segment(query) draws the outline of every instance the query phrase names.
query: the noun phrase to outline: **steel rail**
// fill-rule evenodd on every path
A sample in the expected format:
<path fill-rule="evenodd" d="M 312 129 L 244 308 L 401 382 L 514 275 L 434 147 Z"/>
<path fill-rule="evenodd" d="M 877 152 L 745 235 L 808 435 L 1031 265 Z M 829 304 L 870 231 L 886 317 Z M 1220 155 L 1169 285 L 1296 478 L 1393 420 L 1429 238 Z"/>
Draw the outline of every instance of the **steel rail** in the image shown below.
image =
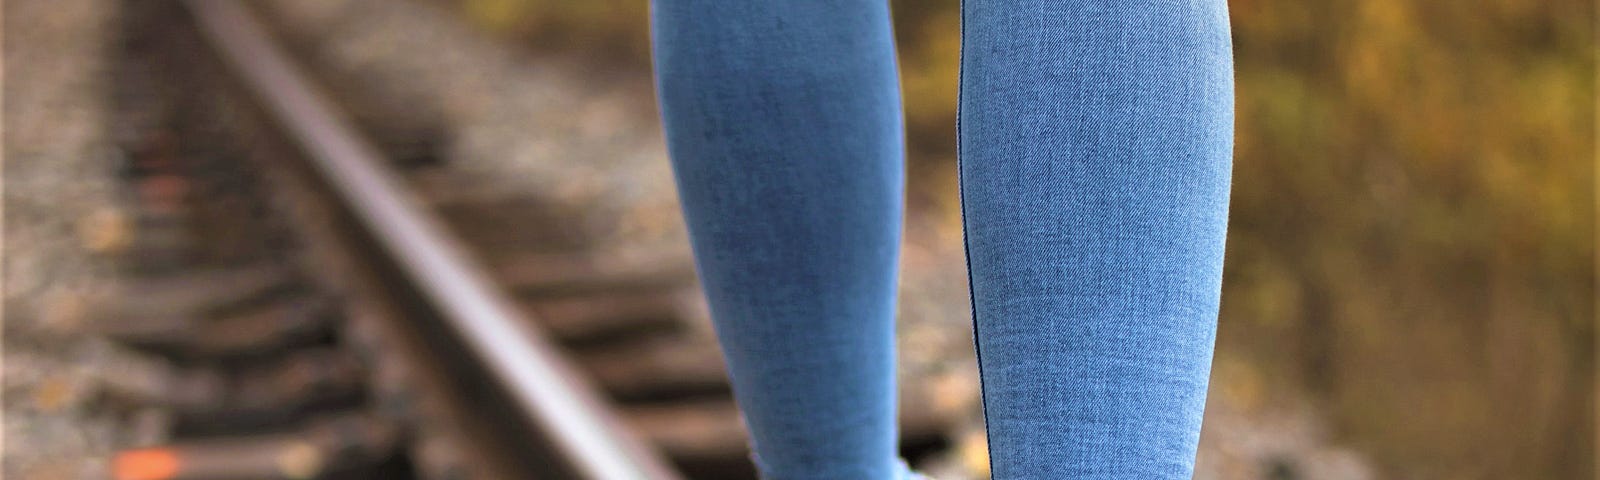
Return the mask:
<path fill-rule="evenodd" d="M 510 396 L 527 421 L 539 428 L 574 472 L 591 479 L 678 479 L 666 461 L 613 418 L 600 394 L 569 363 L 515 306 L 431 213 L 422 208 L 371 143 L 358 134 L 272 38 L 259 20 L 236 0 L 184 0 L 200 30 L 282 130 L 306 153 L 316 171 L 382 248 L 472 354 Z"/>

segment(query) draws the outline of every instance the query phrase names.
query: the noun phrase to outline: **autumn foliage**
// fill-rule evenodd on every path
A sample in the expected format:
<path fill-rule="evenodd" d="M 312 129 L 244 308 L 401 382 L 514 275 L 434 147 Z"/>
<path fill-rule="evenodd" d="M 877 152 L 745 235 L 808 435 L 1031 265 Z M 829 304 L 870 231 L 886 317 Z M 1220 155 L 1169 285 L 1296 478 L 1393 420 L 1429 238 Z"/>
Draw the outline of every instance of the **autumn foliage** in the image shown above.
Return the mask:
<path fill-rule="evenodd" d="M 1473 2 L 1421 0 L 1232 0 L 1238 97 L 1234 195 L 1214 393 L 1245 403 L 1309 401 L 1329 419 L 1338 439 L 1368 454 L 1388 477 L 1430 479 L 1589 478 L 1594 475 L 1595 222 L 1595 6 L 1588 0 L 1488 0 Z M 957 0 L 894 1 L 911 153 L 913 208 L 957 228 L 953 137 L 960 38 Z M 647 3 L 643 0 L 462 0 L 460 10 L 490 29 L 540 48 L 580 52 L 644 69 L 648 67 Z"/>

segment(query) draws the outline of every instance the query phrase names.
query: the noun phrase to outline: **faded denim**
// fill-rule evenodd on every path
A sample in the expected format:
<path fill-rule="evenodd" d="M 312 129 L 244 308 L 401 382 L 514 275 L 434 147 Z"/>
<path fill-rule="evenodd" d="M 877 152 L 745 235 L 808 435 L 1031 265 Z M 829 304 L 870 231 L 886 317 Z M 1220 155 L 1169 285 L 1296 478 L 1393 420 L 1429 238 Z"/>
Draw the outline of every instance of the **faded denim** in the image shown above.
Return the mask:
<path fill-rule="evenodd" d="M 1224 0 L 966 0 L 963 15 L 959 133 L 961 186 L 977 344 L 994 476 L 1007 479 L 1165 479 L 1191 476 L 1210 367 L 1219 297 L 1231 167 L 1233 84 L 1228 18 Z M 896 456 L 893 317 L 903 199 L 903 130 L 889 10 L 883 0 L 654 0 L 652 16 L 658 93 L 672 161 L 697 264 L 759 469 L 769 479 L 892 479 L 909 474 Z"/>

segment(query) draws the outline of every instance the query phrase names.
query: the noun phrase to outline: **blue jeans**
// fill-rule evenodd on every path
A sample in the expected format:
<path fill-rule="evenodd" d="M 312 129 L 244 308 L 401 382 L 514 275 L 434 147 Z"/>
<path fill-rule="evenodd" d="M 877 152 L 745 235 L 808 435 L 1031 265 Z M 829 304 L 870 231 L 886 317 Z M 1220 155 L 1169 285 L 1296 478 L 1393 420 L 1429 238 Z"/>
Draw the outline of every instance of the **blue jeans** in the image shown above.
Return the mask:
<path fill-rule="evenodd" d="M 962 197 L 975 327 L 993 474 L 1000 479 L 1187 479 L 1192 473 L 1209 373 L 1219 298 L 1231 170 L 1233 81 L 1228 21 L 1225 0 L 968 0 L 964 3 L 958 132 Z M 738 401 L 749 425 L 757 467 L 769 479 L 891 479 L 908 474 L 896 454 L 894 316 L 903 199 L 903 126 L 889 10 L 884 0 L 654 0 L 653 27 L 658 92 L 673 166 L 699 270 Z"/>

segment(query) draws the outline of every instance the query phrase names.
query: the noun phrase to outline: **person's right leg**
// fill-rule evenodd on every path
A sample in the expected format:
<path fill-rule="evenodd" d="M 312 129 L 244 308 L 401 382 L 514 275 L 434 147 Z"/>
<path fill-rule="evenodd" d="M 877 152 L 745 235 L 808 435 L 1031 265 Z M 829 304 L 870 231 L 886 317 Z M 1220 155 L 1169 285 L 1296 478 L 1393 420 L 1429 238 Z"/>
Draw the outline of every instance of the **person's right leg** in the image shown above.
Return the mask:
<path fill-rule="evenodd" d="M 749 426 L 755 459 L 765 479 L 892 479 L 906 473 L 896 451 L 893 318 L 904 177 L 900 102 L 887 0 L 655 0 L 652 11 L 658 90 L 668 144 L 698 267 L 739 405 Z"/>
<path fill-rule="evenodd" d="M 1233 84 L 1227 8 L 1224 0 L 965 0 L 963 8 L 963 49 L 959 129 L 961 179 L 977 339 L 994 478 L 1003 479 L 1175 479 L 1191 477 L 1208 379 L 1218 305 L 1231 166 Z"/>

